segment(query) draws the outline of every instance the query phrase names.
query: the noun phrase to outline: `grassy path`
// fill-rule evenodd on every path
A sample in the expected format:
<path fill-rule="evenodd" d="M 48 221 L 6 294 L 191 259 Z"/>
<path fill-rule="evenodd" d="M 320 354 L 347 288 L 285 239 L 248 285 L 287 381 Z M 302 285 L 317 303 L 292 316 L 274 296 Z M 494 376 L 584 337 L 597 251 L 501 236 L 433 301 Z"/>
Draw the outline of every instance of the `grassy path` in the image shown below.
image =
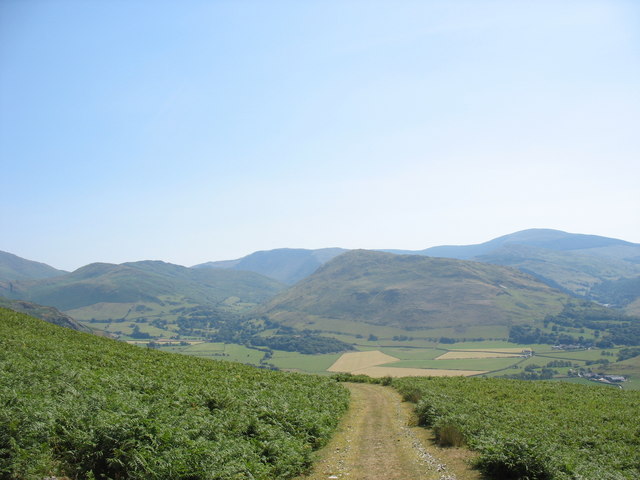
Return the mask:
<path fill-rule="evenodd" d="M 342 422 L 339 430 L 328 446 L 321 451 L 320 458 L 311 474 L 298 480 L 343 479 L 358 480 L 475 480 L 480 478 L 477 472 L 469 470 L 465 462 L 472 454 L 464 449 L 442 449 L 435 446 L 430 440 L 428 432 L 423 429 L 409 426 L 412 422 L 411 405 L 402 402 L 399 394 L 389 387 L 366 384 L 346 384 L 351 391 L 351 407 Z"/>

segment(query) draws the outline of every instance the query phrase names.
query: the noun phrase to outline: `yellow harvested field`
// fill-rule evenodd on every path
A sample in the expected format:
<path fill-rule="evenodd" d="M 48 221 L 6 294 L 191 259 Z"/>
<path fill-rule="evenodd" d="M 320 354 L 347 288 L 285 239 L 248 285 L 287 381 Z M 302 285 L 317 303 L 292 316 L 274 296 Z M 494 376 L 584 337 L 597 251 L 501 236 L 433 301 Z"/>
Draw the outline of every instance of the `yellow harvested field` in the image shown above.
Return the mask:
<path fill-rule="evenodd" d="M 330 372 L 340 372 L 353 373 L 358 370 L 369 367 L 399 361 L 399 359 L 376 350 L 375 351 L 345 353 L 331 366 L 326 370 Z"/>
<path fill-rule="evenodd" d="M 470 351 L 450 351 L 438 357 L 434 360 L 471 359 L 496 358 L 502 358 L 517 357 L 522 356 L 522 353 L 508 353 L 492 352 Z"/>
<path fill-rule="evenodd" d="M 327 371 L 334 372 L 344 372 L 354 374 L 362 374 L 367 375 L 373 378 L 379 378 L 387 376 L 396 377 L 419 376 L 468 376 L 486 373 L 486 371 L 458 370 L 407 368 L 401 367 L 397 368 L 378 365 L 391 363 L 400 360 L 397 358 L 383 353 L 379 351 L 369 351 L 367 352 L 355 352 L 343 354 Z"/>
<path fill-rule="evenodd" d="M 467 376 L 484 374 L 487 371 L 456 370 L 434 369 L 406 368 L 400 367 L 401 368 L 373 366 L 374 367 L 369 367 L 350 373 L 357 374 L 362 374 L 367 375 L 373 378 L 379 378 L 387 376 L 394 377 L 425 376 Z"/>

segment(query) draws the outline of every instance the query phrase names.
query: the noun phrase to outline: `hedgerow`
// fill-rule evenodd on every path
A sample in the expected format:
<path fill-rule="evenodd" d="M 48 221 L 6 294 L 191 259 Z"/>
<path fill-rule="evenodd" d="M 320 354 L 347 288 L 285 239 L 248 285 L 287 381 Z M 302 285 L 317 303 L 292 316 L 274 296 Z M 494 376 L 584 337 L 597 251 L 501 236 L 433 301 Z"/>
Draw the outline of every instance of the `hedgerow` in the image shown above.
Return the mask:
<path fill-rule="evenodd" d="M 444 444 L 465 444 L 481 453 L 476 466 L 490 478 L 518 480 L 628 480 L 640 478 L 640 392 L 556 382 L 528 382 L 501 379 L 452 377 L 448 378 L 407 378 L 394 380 L 393 384 L 408 400 L 417 401 L 416 408 L 421 424 L 433 428 L 437 439 Z"/>
<path fill-rule="evenodd" d="M 174 479 L 178 480 L 277 479 L 291 478 L 310 466 L 312 452 L 327 441 L 348 403 L 348 392 L 333 380 L 316 376 L 267 371 L 238 364 L 200 359 L 148 350 L 54 326 L 21 314 L 0 308 L 0 479 L 41 478 L 48 475 L 65 476 L 76 479 Z"/>

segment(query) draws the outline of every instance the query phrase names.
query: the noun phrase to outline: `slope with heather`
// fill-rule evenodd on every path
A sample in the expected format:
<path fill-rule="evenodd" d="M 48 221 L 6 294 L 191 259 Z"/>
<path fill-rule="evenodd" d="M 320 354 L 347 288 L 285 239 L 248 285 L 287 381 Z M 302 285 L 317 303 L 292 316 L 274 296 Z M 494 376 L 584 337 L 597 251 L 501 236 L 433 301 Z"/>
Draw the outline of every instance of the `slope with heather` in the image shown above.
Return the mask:
<path fill-rule="evenodd" d="M 628 392 L 615 388 L 579 385 L 557 382 L 523 382 L 515 380 L 454 377 L 450 378 L 394 379 L 393 384 L 405 398 L 418 403 L 416 410 L 422 425 L 433 428 L 437 441 L 443 445 L 466 445 L 480 453 L 476 465 L 488 478 L 519 480 L 574 480 L 578 479 L 623 480 L 637 479 L 640 474 L 640 438 L 638 432 L 640 421 L 637 413 L 640 406 L 640 392 Z"/>
<path fill-rule="evenodd" d="M 0 308 L 0 453 L 0 478 L 40 478 L 47 477 L 157 479 L 281 479 L 293 477 L 310 466 L 312 451 L 326 442 L 347 405 L 348 393 L 336 383 L 326 378 L 261 370 L 241 365 L 157 352 L 55 326 L 16 312 Z"/>
<path fill-rule="evenodd" d="M 0 307 L 29 315 L 59 326 L 89 333 L 93 333 L 91 329 L 73 319 L 69 316 L 61 312 L 55 308 L 18 300 L 12 300 L 0 297 Z"/>

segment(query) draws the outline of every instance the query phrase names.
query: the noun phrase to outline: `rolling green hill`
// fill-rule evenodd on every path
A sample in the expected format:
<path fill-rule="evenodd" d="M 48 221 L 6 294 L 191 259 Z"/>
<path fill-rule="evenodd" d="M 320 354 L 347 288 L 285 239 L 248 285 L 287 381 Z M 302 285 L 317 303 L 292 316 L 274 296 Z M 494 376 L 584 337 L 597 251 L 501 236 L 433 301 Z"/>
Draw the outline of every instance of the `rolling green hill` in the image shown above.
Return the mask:
<path fill-rule="evenodd" d="M 286 284 L 291 285 L 313 273 L 323 264 L 346 250 L 339 248 L 328 248 L 313 250 L 284 248 L 267 251 L 255 252 L 240 259 L 215 262 L 209 262 L 191 267 L 196 269 L 205 268 L 220 268 L 256 272 Z"/>
<path fill-rule="evenodd" d="M 10 290 L 0 285 L 0 295 L 25 301 L 54 306 L 93 329 L 100 330 L 125 340 L 169 338 L 175 339 L 182 335 L 203 337 L 206 331 L 192 332 L 194 318 L 203 321 L 208 326 L 215 322 L 232 320 L 281 291 L 285 286 L 274 280 L 252 272 L 212 269 L 193 269 L 157 261 L 143 261 L 118 265 L 101 263 L 90 264 L 66 275 L 47 279 L 12 283 Z"/>
<path fill-rule="evenodd" d="M 11 479 L 73 478 L 160 480 L 250 479 L 263 480 L 292 478 L 310 466 L 313 451 L 325 443 L 348 404 L 348 392 L 334 381 L 323 377 L 267 371 L 227 362 L 206 360 L 145 349 L 56 326 L 0 307 L 0 478 Z"/>
<path fill-rule="evenodd" d="M 56 269 L 46 264 L 25 259 L 7 252 L 0 251 L 0 282 L 13 282 L 17 280 L 43 279 L 62 275 L 68 272 Z"/>
<path fill-rule="evenodd" d="M 475 262 L 411 255 L 397 255 L 380 252 L 359 250 L 348 252 L 330 261 L 312 275 L 279 295 L 257 311 L 282 324 L 322 329 L 323 320 L 331 320 L 335 330 L 339 330 L 340 321 L 347 321 L 409 329 L 488 325 L 508 325 L 541 321 L 545 315 L 559 313 L 568 297 L 531 277 L 511 268 Z"/>
<path fill-rule="evenodd" d="M 16 283 L 12 292 L 6 292 L 9 296 L 54 306 L 62 310 L 70 310 L 101 303 L 163 303 L 162 297 L 167 296 L 177 297 L 186 302 L 201 304 L 217 304 L 232 296 L 247 302 L 258 303 L 267 299 L 279 292 L 284 286 L 273 280 L 255 273 L 210 269 L 193 269 L 157 261 L 143 261 L 118 265 L 99 263 L 90 264 L 66 275 L 44 280 Z"/>

